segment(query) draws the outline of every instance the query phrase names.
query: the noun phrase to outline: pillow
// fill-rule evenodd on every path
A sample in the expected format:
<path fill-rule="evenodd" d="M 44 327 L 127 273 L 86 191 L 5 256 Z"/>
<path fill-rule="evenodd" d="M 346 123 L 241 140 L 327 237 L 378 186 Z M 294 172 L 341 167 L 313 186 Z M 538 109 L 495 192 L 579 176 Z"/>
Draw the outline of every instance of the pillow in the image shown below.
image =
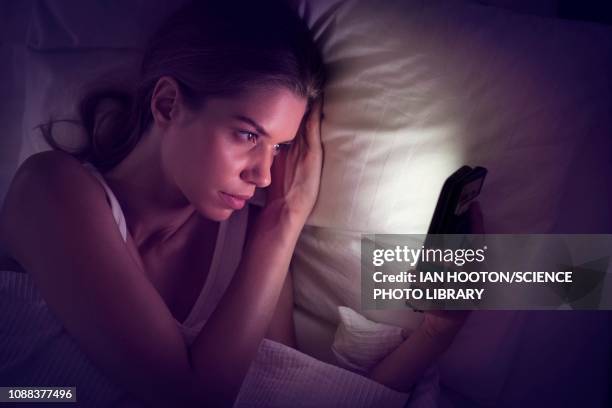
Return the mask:
<path fill-rule="evenodd" d="M 481 196 L 489 232 L 543 233 L 548 231 L 555 221 L 559 196 L 575 150 L 587 139 L 606 136 L 610 128 L 595 129 L 596 124 L 609 124 L 610 88 L 610 50 L 602 40 L 611 38 L 611 31 L 605 27 L 515 14 L 503 10 L 457 2 L 425 1 L 391 1 L 355 0 L 334 4 L 314 0 L 308 4 L 311 25 L 319 39 L 330 74 L 325 93 L 325 120 L 323 131 L 326 157 L 319 200 L 308 224 L 313 226 L 364 232 L 389 233 L 422 233 L 426 231 L 441 187 L 446 177 L 463 164 L 485 166 L 490 170 Z"/>
<path fill-rule="evenodd" d="M 426 233 L 444 179 L 463 164 L 485 166 L 490 170 L 480 197 L 487 233 L 545 233 L 553 231 L 560 217 L 560 202 L 567 194 L 566 179 L 585 164 L 577 160 L 586 145 L 597 146 L 601 160 L 610 161 L 609 143 L 612 81 L 610 55 L 611 29 L 602 26 L 522 15 L 494 8 L 452 1 L 391 1 L 357 0 L 344 2 L 305 0 L 300 8 L 316 35 L 329 70 L 324 106 L 325 118 L 322 128 L 325 156 L 319 199 L 298 243 L 292 264 L 296 305 L 328 326 L 339 324 L 338 306 L 348 306 L 372 320 L 413 329 L 421 320 L 414 313 L 400 310 L 378 311 L 360 310 L 360 237 L 362 233 Z M 520 333 L 521 321 L 516 312 L 473 313 L 460 336 L 447 355 L 440 369 L 452 386 L 481 403 L 491 403 L 500 392 L 509 369 Z M 457 368 L 477 349 L 480 354 L 469 370 Z M 610 194 L 608 184 L 592 194 Z"/>
<path fill-rule="evenodd" d="M 35 127 L 51 119 L 74 118 L 77 101 L 88 85 L 126 83 L 136 74 L 140 64 L 141 52 L 146 41 L 163 19 L 187 1 L 181 0 L 175 2 L 134 0 L 119 2 L 99 2 L 89 3 L 77 1 L 61 2 L 42 0 L 33 3 L 26 36 L 25 69 L 25 110 L 23 120 L 23 141 L 19 157 L 21 162 L 32 154 L 50 148 Z M 73 143 L 81 137 L 80 128 L 58 122 L 61 131 L 56 132 L 62 142 Z"/>
<path fill-rule="evenodd" d="M 59 51 L 63 50 L 112 48 L 117 49 L 140 49 L 151 33 L 164 18 L 187 1 L 183 0 L 170 2 L 164 1 L 131 0 L 127 1 L 100 1 L 94 2 L 41 0 L 33 3 L 31 18 L 28 30 L 28 46 L 32 49 L 44 51 Z"/>
<path fill-rule="evenodd" d="M 51 119 L 72 119 L 76 117 L 77 104 L 85 89 L 94 83 L 114 83 L 136 72 L 140 56 L 138 51 L 106 49 L 65 52 L 38 52 L 30 50 L 25 54 L 25 105 L 23 119 L 23 140 L 20 153 L 20 162 L 34 153 L 50 149 L 37 126 Z M 66 123 L 58 122 L 53 126 L 58 130 L 54 133 L 62 144 L 77 145 L 83 135 L 81 127 Z"/>
<path fill-rule="evenodd" d="M 338 310 L 341 322 L 336 331 L 332 350 L 340 365 L 348 369 L 363 373 L 367 373 L 405 340 L 407 336 L 401 328 L 384 324 L 372 322 L 350 308 L 340 306 Z"/>
<path fill-rule="evenodd" d="M 299 241 L 292 265 L 297 306 L 329 328 L 339 323 L 338 306 L 349 306 L 373 321 L 414 329 L 423 316 L 402 310 L 360 311 L 360 233 L 423 233 L 427 229 L 443 179 L 462 164 L 486 166 L 490 170 L 481 198 L 488 233 L 549 232 L 558 218 L 558 203 L 567 175 L 583 164 L 578 155 L 585 143 L 610 160 L 601 138 L 610 134 L 610 70 L 609 29 L 593 25 L 518 15 L 502 10 L 456 2 L 429 1 L 303 0 L 300 8 L 322 48 L 330 73 L 324 108 L 326 116 L 322 129 L 326 156 L 319 199 Z M 33 127 L 52 116 L 61 117 L 70 112 L 82 85 L 99 77 L 115 78 L 114 72 L 135 69 L 139 56 L 137 51 L 156 23 L 180 3 L 133 1 L 121 3 L 121 11 L 107 4 L 63 3 L 46 0 L 35 2 L 28 37 L 25 71 L 26 93 L 21 159 L 46 147 Z M 466 324 L 464 338 L 452 346 L 441 372 L 454 379 L 462 373 L 465 387 L 455 381 L 458 389 L 468 394 L 467 384 L 482 383 L 478 401 L 490 401 L 499 391 L 516 345 L 517 316 L 512 313 L 473 314 Z M 469 372 L 454 370 L 462 364 L 458 356 L 479 342 L 488 346 Z M 334 332 L 326 338 L 329 351 Z"/>

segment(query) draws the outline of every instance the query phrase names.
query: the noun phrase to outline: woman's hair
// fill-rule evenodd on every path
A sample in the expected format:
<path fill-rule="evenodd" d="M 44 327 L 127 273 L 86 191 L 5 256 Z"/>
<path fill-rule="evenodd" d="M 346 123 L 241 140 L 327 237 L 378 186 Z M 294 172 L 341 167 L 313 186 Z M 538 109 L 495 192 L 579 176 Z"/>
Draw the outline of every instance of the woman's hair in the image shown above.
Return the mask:
<path fill-rule="evenodd" d="M 52 134 L 53 120 L 39 127 L 45 139 L 54 149 L 66 151 L 81 160 L 89 161 L 102 172 L 112 169 L 130 153 L 153 122 L 150 106 L 154 87 L 161 76 L 170 76 L 177 82 L 184 101 L 189 108 L 197 109 L 207 97 L 233 96 L 254 87 L 284 87 L 311 101 L 320 95 L 324 79 L 321 57 L 306 25 L 288 3 L 275 0 L 256 1 L 250 0 L 200 0 L 186 5 L 167 20 L 150 39 L 145 49 L 138 80 L 133 87 L 97 89 L 85 95 L 78 107 L 79 122 L 85 128 L 87 143 L 79 150 L 69 152 L 59 144 Z"/>

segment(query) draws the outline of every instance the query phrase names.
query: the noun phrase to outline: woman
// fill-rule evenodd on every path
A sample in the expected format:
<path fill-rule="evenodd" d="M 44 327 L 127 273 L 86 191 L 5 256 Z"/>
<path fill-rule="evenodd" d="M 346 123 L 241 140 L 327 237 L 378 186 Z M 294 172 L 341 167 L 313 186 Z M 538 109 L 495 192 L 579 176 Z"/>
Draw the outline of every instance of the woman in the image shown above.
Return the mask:
<path fill-rule="evenodd" d="M 278 2 L 207 2 L 192 3 L 168 20 L 152 38 L 144 54 L 139 80 L 132 92 L 109 90 L 91 93 L 80 103 L 80 119 L 89 139 L 84 150 L 68 155 L 54 139 L 52 123 L 41 128 L 56 151 L 34 155 L 19 168 L 8 193 L 0 217 L 0 244 L 31 279 L 47 305 L 91 362 L 115 383 L 149 405 L 195 406 L 213 402 L 231 405 L 264 336 L 293 346 L 291 277 L 286 273 L 297 238 L 317 198 L 322 162 L 320 132 L 322 64 L 305 26 L 291 10 Z M 400 390 L 408 390 L 433 358 L 445 347 L 460 325 L 463 317 L 429 314 L 422 329 L 372 371 L 371 378 Z M 245 205 L 258 188 L 268 187 L 265 205 L 259 213 Z"/>

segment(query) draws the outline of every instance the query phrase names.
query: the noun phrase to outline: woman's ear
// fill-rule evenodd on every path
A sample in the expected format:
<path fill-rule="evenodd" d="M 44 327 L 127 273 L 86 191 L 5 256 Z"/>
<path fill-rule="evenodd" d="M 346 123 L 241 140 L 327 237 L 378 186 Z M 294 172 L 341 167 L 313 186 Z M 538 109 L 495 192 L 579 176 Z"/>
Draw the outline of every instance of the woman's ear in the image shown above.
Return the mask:
<path fill-rule="evenodd" d="M 153 91 L 150 107 L 154 121 L 158 125 L 163 128 L 168 126 L 171 122 L 177 118 L 182 102 L 178 84 L 172 77 L 166 76 L 162 76 L 157 82 Z"/>

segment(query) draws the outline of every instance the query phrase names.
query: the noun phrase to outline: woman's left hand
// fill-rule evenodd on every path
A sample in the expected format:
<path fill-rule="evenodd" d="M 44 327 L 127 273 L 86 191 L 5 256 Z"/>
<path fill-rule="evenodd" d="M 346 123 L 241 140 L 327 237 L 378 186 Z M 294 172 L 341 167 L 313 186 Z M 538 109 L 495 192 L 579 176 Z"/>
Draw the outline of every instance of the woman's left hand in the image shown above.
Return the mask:
<path fill-rule="evenodd" d="M 450 343 L 466 321 L 471 311 L 457 310 L 430 310 L 424 312 L 425 316 L 421 327 L 430 337 L 441 341 Z M 477 201 L 469 205 L 468 214 L 470 222 L 470 234 L 485 234 L 483 217 L 480 205 Z"/>
<path fill-rule="evenodd" d="M 322 97 L 313 103 L 295 140 L 288 152 L 279 155 L 275 160 L 271 170 L 272 183 L 268 189 L 266 207 L 279 206 L 289 210 L 289 213 L 297 217 L 303 225 L 313 208 L 317 198 L 319 190 L 323 158 L 323 151 L 321 142 L 320 127 L 322 107 Z"/>

